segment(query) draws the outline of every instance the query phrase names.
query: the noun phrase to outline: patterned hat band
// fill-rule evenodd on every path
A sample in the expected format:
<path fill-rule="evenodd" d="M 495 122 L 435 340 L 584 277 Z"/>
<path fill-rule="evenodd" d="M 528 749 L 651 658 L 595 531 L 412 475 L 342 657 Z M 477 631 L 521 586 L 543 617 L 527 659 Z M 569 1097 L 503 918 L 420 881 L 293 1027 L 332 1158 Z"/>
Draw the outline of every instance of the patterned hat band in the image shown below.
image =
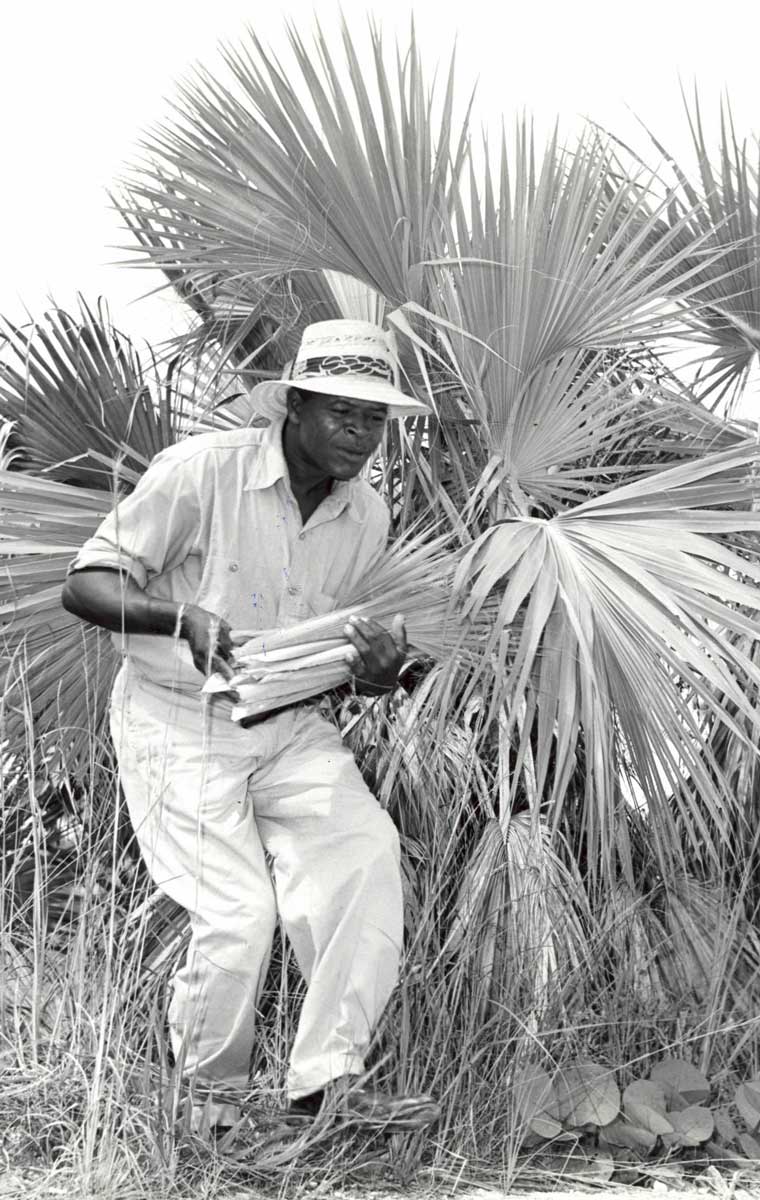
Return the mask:
<path fill-rule="evenodd" d="M 267 379 L 255 385 L 250 392 L 251 405 L 256 412 L 272 420 L 286 418 L 289 392 L 293 386 L 306 393 L 330 397 L 344 396 L 354 403 L 384 405 L 390 417 L 419 416 L 430 412 L 427 405 L 401 391 L 397 383 L 399 371 L 393 335 L 372 322 L 343 318 L 309 324 L 303 330 L 295 361 L 286 365 L 279 380 Z"/>
<path fill-rule="evenodd" d="M 387 360 L 360 354 L 333 354 L 320 357 L 312 357 L 295 362 L 291 376 L 293 380 L 331 376 L 350 376 L 380 379 L 393 385 L 394 379 L 393 369 Z"/>

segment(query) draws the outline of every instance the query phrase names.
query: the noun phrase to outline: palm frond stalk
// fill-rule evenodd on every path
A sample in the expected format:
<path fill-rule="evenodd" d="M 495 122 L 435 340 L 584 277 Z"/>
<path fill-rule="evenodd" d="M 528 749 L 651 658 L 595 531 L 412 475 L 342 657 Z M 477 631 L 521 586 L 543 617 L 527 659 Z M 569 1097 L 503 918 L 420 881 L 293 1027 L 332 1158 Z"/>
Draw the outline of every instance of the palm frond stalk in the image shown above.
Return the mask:
<path fill-rule="evenodd" d="M 457 563 L 457 554 L 449 549 L 447 537 L 430 540 L 420 535 L 396 541 L 352 595 L 346 596 L 343 608 L 284 629 L 246 635 L 245 631 L 232 630 L 233 640 L 239 644 L 234 656 L 238 671 L 228 682 L 216 676 L 206 688 L 218 692 L 233 691 L 240 698 L 233 711 L 233 719 L 238 720 L 267 711 L 278 704 L 288 704 L 345 683 L 352 677 L 345 657 L 350 645 L 342 630 L 351 614 L 372 618 L 388 627 L 396 613 L 404 613 L 410 649 L 434 663 L 443 663 L 451 668 L 463 665 L 475 666 L 489 629 L 487 609 L 470 620 L 451 608 L 451 590 Z"/>

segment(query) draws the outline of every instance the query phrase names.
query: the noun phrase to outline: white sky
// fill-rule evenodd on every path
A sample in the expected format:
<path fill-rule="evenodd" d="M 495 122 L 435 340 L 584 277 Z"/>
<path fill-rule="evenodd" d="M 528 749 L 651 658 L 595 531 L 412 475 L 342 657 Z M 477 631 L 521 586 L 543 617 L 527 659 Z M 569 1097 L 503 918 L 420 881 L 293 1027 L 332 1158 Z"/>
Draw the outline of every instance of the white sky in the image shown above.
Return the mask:
<path fill-rule="evenodd" d="M 101 293 L 108 297 L 115 320 L 134 337 L 161 338 L 177 324 L 169 304 L 156 299 L 130 304 L 153 285 L 149 273 L 107 265 L 120 254 L 114 248 L 123 238 L 104 191 L 131 154 L 141 131 L 164 114 L 174 82 L 196 59 L 213 68 L 218 40 L 241 38 L 249 21 L 265 43 L 285 51 L 284 21 L 289 14 L 305 35 L 316 13 L 327 30 L 335 28 L 338 5 L 331 0 L 70 0 L 20 0 L 3 6 L 0 64 L 0 129 L 4 168 L 0 182 L 0 314 L 21 319 L 24 305 L 38 317 L 52 294 L 58 304 L 69 305 L 78 289 L 92 302 Z M 352 29 L 361 35 L 366 11 L 376 14 L 388 36 L 406 32 L 412 11 L 429 76 L 438 61 L 446 62 L 456 34 L 461 99 L 479 76 L 477 115 L 492 124 L 528 109 L 544 131 L 558 114 L 566 131 L 585 114 L 646 151 L 647 143 L 629 107 L 680 157 L 689 156 L 689 137 L 679 93 L 678 73 L 689 87 L 695 78 L 713 124 L 721 90 L 728 89 L 740 134 L 760 134 L 759 54 L 760 4 L 757 0 L 643 0 L 624 4 L 617 0 L 436 0 L 344 1 Z"/>

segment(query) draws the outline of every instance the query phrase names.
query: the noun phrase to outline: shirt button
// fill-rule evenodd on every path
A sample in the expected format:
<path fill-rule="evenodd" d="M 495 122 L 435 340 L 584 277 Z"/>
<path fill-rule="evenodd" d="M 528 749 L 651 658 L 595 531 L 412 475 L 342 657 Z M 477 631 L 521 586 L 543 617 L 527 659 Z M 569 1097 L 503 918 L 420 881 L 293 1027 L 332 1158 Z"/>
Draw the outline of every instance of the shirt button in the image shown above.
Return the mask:
<path fill-rule="evenodd" d="M 288 595 L 293 596 L 299 595 L 301 591 L 300 587 L 293 585 L 287 587 L 287 591 Z"/>
<path fill-rule="evenodd" d="M 230 572 L 237 572 L 239 569 L 239 565 L 236 561 L 229 564 L 229 568 Z"/>

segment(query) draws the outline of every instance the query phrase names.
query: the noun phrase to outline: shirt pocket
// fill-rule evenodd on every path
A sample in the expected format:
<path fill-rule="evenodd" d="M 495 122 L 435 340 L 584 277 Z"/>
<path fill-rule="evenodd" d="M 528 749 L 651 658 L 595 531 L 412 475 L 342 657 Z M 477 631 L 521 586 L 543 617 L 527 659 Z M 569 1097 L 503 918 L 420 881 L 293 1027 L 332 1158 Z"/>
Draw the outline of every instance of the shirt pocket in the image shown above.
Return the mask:
<path fill-rule="evenodd" d="M 234 624 L 246 608 L 245 597 L 247 582 L 242 563 L 231 554 L 220 554 L 214 553 L 205 555 L 198 589 L 196 603 L 200 606 L 206 608 Z"/>

